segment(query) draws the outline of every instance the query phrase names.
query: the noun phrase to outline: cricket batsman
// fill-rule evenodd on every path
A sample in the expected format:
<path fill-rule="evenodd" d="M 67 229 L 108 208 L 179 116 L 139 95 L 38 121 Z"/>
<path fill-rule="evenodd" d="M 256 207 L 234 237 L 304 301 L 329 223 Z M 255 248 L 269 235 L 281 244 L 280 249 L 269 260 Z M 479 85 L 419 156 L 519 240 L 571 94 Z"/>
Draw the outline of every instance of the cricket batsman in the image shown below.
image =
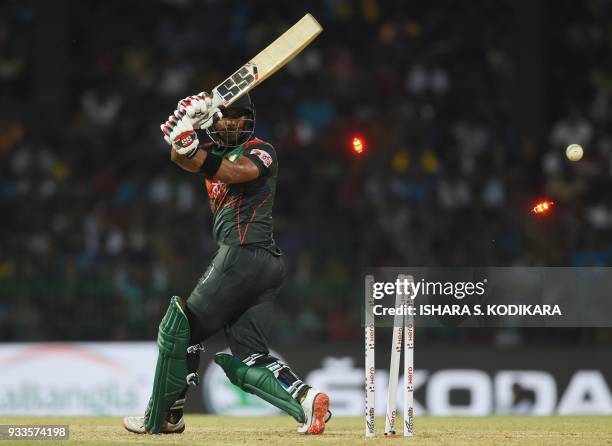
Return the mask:
<path fill-rule="evenodd" d="M 171 160 L 188 172 L 203 173 L 213 215 L 213 235 L 219 247 L 210 264 L 187 299 L 175 296 L 171 298 L 168 309 L 159 326 L 157 342 L 159 350 L 152 393 L 144 416 L 124 417 L 124 428 L 133 433 L 182 433 L 185 428 L 183 410 L 188 387 L 199 383 L 197 372 L 203 342 L 219 330 L 224 331 L 232 354 L 217 353 L 214 360 L 224 371 L 233 384 L 281 409 L 299 422 L 298 434 L 322 434 L 331 416 L 328 396 L 301 381 L 288 365 L 269 354 L 268 337 L 275 298 L 286 273 L 281 253 L 274 240 L 272 211 L 278 172 L 277 155 L 272 145 L 254 137 L 255 109 L 247 93 L 226 108 L 212 110 L 210 95 L 205 92 L 180 100 L 176 110 L 161 127 L 164 138 L 171 147 Z M 200 130 L 202 123 L 214 114 L 213 125 L 204 132 Z"/>

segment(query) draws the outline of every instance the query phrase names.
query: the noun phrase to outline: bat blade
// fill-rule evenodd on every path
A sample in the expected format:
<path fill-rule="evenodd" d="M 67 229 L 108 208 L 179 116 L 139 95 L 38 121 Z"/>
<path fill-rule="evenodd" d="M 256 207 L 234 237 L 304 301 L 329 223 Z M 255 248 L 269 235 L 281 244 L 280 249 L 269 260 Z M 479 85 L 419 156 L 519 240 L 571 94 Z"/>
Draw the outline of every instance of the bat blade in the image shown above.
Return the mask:
<path fill-rule="evenodd" d="M 296 56 L 318 36 L 323 29 L 312 15 L 306 14 L 303 18 L 252 59 L 250 63 L 257 67 L 258 75 L 258 79 L 255 85 L 262 82 L 270 76 Z"/>
<path fill-rule="evenodd" d="M 212 110 L 208 119 L 201 125 L 202 129 L 212 125 L 214 113 L 220 107 L 227 107 L 247 92 L 254 88 L 285 65 L 296 56 L 321 33 L 322 28 L 312 15 L 307 14 L 268 46 L 219 85 L 212 90 Z"/>

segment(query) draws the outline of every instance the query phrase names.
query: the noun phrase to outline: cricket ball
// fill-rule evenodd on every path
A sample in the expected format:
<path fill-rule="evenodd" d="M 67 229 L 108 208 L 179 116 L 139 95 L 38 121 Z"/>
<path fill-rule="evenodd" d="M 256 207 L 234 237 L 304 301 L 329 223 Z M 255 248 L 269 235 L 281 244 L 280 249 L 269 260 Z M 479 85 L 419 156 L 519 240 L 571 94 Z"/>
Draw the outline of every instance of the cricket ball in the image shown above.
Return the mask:
<path fill-rule="evenodd" d="M 566 149 L 566 155 L 568 159 L 572 161 L 576 161 L 580 160 L 583 156 L 584 152 L 582 146 L 578 144 L 570 144 Z"/>

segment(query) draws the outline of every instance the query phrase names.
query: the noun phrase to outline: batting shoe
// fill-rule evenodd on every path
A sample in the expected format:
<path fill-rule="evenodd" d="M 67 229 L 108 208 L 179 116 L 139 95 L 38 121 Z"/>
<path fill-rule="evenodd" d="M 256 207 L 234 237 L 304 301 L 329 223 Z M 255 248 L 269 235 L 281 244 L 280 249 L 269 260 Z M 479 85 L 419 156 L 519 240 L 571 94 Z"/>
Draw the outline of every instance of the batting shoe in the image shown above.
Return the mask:
<path fill-rule="evenodd" d="M 123 418 L 123 427 L 130 432 L 141 434 L 146 434 L 144 416 L 127 416 Z M 161 434 L 177 434 L 182 433 L 185 429 L 184 417 L 182 416 L 175 422 L 173 422 L 172 417 L 163 424 L 161 430 Z"/>
<path fill-rule="evenodd" d="M 325 424 L 331 419 L 331 413 L 329 410 L 330 400 L 327 394 L 320 392 L 311 387 L 301 404 L 305 415 L 305 423 L 298 427 L 297 432 L 301 434 L 318 435 L 323 434 L 325 429 Z"/>

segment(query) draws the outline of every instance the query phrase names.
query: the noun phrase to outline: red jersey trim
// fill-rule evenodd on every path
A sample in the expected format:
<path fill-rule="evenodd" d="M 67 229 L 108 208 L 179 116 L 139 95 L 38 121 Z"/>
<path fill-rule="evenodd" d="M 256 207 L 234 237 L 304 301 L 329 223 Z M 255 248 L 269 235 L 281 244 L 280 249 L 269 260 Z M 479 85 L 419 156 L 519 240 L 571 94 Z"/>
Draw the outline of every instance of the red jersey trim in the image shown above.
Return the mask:
<path fill-rule="evenodd" d="M 244 149 L 246 149 L 254 145 L 261 144 L 271 146 L 271 144 L 260 139 L 256 137 L 253 138 L 246 143 L 244 145 Z"/>
<path fill-rule="evenodd" d="M 266 196 L 253 210 L 253 212 L 249 220 L 246 225 L 245 231 L 241 235 L 240 220 L 240 208 L 242 203 L 243 193 L 241 192 L 238 206 L 237 217 L 237 227 L 238 237 L 240 245 L 243 245 L 247 235 L 249 227 L 256 215 L 257 209 L 263 205 L 272 194 L 270 191 Z"/>

